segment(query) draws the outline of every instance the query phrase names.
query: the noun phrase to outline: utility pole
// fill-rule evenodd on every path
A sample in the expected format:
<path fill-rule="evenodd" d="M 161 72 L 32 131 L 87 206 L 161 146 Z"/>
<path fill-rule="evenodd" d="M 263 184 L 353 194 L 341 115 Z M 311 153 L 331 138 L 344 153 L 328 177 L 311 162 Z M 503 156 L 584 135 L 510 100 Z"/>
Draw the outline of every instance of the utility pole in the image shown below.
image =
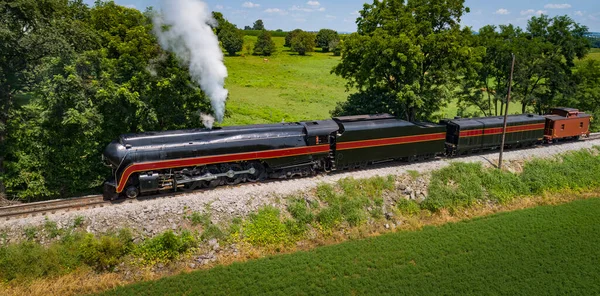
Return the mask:
<path fill-rule="evenodd" d="M 514 68 L 515 60 L 515 56 L 513 52 L 512 56 L 512 60 L 510 77 L 508 90 L 507 99 L 504 117 L 503 131 L 502 136 L 502 140 L 500 149 L 499 160 L 498 169 L 501 170 L 502 168 L 502 160 L 505 142 L 506 131 L 507 127 L 507 119 L 509 104 L 510 101 L 512 84 Z"/>

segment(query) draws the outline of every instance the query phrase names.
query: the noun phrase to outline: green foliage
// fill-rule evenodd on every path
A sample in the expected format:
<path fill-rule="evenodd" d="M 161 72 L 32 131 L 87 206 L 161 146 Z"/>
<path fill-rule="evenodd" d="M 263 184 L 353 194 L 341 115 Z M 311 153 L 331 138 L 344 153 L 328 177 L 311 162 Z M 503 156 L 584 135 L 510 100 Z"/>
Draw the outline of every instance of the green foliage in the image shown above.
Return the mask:
<path fill-rule="evenodd" d="M 131 233 L 127 230 L 122 230 L 116 236 L 112 235 L 104 235 L 98 238 L 91 234 L 85 234 L 78 245 L 81 261 L 98 271 L 111 271 L 121 262 L 123 257 L 131 252 L 134 247 Z"/>
<path fill-rule="evenodd" d="M 229 24 L 230 25 L 223 26 L 218 35 L 219 40 L 220 40 L 222 45 L 230 56 L 235 56 L 237 52 L 241 51 L 243 47 L 244 35 L 242 31 L 238 29 L 233 25 Z"/>
<path fill-rule="evenodd" d="M 337 32 L 333 30 L 329 29 L 322 29 L 317 33 L 316 38 L 316 45 L 321 48 L 323 52 L 329 52 L 329 51 L 334 49 L 339 42 L 339 36 Z"/>
<path fill-rule="evenodd" d="M 210 213 L 201 214 L 198 212 L 193 212 L 188 218 L 193 226 L 201 225 L 203 228 L 203 232 L 199 239 L 206 240 L 214 238 L 219 239 L 223 238 L 225 235 L 221 229 L 216 225 L 212 223 L 211 217 Z"/>
<path fill-rule="evenodd" d="M 392 176 L 386 178 L 378 177 L 362 180 L 358 180 L 351 178 L 345 178 L 338 181 L 337 188 L 328 184 L 320 184 L 317 188 L 317 197 L 328 205 L 322 208 L 315 218 L 324 229 L 330 229 L 335 227 L 345 221 L 351 226 L 356 226 L 366 221 L 369 214 L 375 218 L 381 218 L 383 215 L 382 207 L 383 203 L 382 195 L 384 191 L 388 191 L 394 189 L 394 180 Z M 368 207 L 372 208 L 370 213 L 366 211 Z"/>
<path fill-rule="evenodd" d="M 494 215 L 481 219 L 424 228 L 420 231 L 394 233 L 315 249 L 310 251 L 259 259 L 208 270 L 204 270 L 118 288 L 102 295 L 174 295 L 181 294 L 232 295 L 241 294 L 258 295 L 273 291 L 285 295 L 376 295 L 401 293 L 408 295 L 455 295 L 510 294 L 562 294 L 600 294 L 597 278 L 600 268 L 595 260 L 600 239 L 600 199 L 589 199 L 558 206 L 548 206 Z M 261 285 L 248 285 L 257 282 Z"/>
<path fill-rule="evenodd" d="M 315 35 L 311 33 L 307 32 L 299 32 L 292 38 L 291 43 L 291 50 L 298 52 L 299 55 L 304 55 L 308 52 L 313 52 L 315 45 Z"/>
<path fill-rule="evenodd" d="M 190 232 L 184 231 L 178 235 L 171 231 L 167 231 L 155 237 L 145 241 L 134 250 L 133 254 L 137 257 L 141 259 L 143 264 L 155 264 L 155 263 L 172 261 L 196 247 L 197 243 L 195 238 Z"/>
<path fill-rule="evenodd" d="M 30 241 L 34 241 L 37 236 L 37 234 L 38 230 L 34 227 L 26 227 L 24 230 L 24 234 L 27 240 Z"/>
<path fill-rule="evenodd" d="M 202 214 L 198 212 L 192 212 L 192 214 L 186 219 L 189 219 L 192 225 L 195 226 L 200 225 L 205 226 L 211 224 L 210 213 Z"/>
<path fill-rule="evenodd" d="M 45 219 L 44 228 L 46 232 L 50 238 L 55 238 L 61 234 L 61 231 L 59 230 L 56 222 L 50 220 L 46 217 Z"/>
<path fill-rule="evenodd" d="M 47 22 L 52 24 L 32 26 L 45 28 L 43 34 L 53 41 L 41 43 L 57 46 L 57 50 L 40 47 L 46 55 L 42 63 L 36 59 L 29 64 L 36 67 L 35 82 L 20 86 L 19 91 L 27 91 L 31 96 L 28 104 L 12 109 L 6 126 L 12 131 L 6 138 L 2 137 L 2 156 L 6 155 L 5 161 L 6 173 L 1 174 L 9 195 L 24 198 L 33 198 L 77 195 L 92 192 L 99 187 L 110 172 L 107 168 L 98 165 L 98 158 L 107 143 L 122 133 L 196 127 L 199 120 L 196 112 L 209 110 L 209 103 L 200 90 L 189 86 L 194 85 L 186 69 L 181 68 L 174 55 L 161 51 L 152 32 L 150 17 L 137 10 L 117 5 L 113 2 L 98 2 L 91 9 L 77 1 L 69 2 L 68 17 L 58 10 L 52 10 L 54 4 L 68 2 L 50 0 L 42 9 L 50 9 L 57 14 L 39 12 L 44 19 L 40 24 Z M 68 19 L 69 30 L 52 26 Z"/>
<path fill-rule="evenodd" d="M 460 24 L 461 15 L 469 11 L 464 5 L 464 0 L 440 2 L 423 0 L 391 0 L 382 2 L 375 1 L 371 4 L 365 4 L 357 20 L 358 30 L 344 39 L 341 63 L 331 71 L 347 80 L 347 87 L 369 92 L 375 91 L 387 93 L 396 98 L 401 108 L 391 107 L 386 111 L 409 120 L 426 119 L 451 100 L 457 86 L 459 77 L 478 59 L 478 55 L 468 43 L 464 42 L 465 37 L 472 34 L 468 28 L 461 31 Z M 369 105 L 386 106 L 384 103 L 374 102 Z"/>
<path fill-rule="evenodd" d="M 252 36 L 257 37 L 262 34 L 262 30 L 255 30 L 249 29 L 251 30 L 243 30 L 244 37 L 245 36 Z M 272 37 L 286 37 L 287 32 L 272 31 L 268 31 L 270 32 Z"/>
<path fill-rule="evenodd" d="M 245 223 L 244 228 L 245 240 L 253 245 L 266 247 L 279 246 L 287 244 L 291 242 L 290 231 L 289 227 L 285 223 L 281 221 L 279 209 L 271 207 L 266 207 L 261 209 L 260 209 L 258 213 L 251 215 L 250 219 Z"/>
<path fill-rule="evenodd" d="M 588 112 L 594 116 L 590 128 L 592 132 L 596 132 L 600 131 L 600 61 L 594 60 L 589 60 L 582 63 L 578 64 L 574 72 L 574 80 L 576 84 L 576 90 L 570 101 L 564 103 L 573 106 L 577 106 L 580 110 Z"/>
<path fill-rule="evenodd" d="M 262 20 L 260 19 L 259 19 L 253 23 L 253 27 L 252 28 L 253 30 L 257 30 L 260 31 L 265 30 L 264 24 Z"/>
<path fill-rule="evenodd" d="M 85 217 L 83 216 L 78 216 L 80 215 L 76 216 L 73 222 L 73 226 L 74 228 L 78 228 L 82 226 L 83 226 L 84 220 L 85 222 Z"/>
<path fill-rule="evenodd" d="M 284 46 L 287 47 L 291 47 L 292 45 L 292 39 L 297 35 L 300 33 L 304 32 L 303 30 L 299 29 L 295 29 L 295 30 L 288 32 L 285 36 L 285 41 Z"/>
<path fill-rule="evenodd" d="M 362 114 L 377 114 L 382 113 L 399 114 L 405 111 L 403 107 L 392 92 L 387 91 L 382 88 L 372 88 L 365 90 L 361 90 L 357 93 L 349 95 L 348 101 L 338 102 L 336 108 L 331 111 L 332 116 L 344 116 Z"/>
<path fill-rule="evenodd" d="M 412 200 L 402 198 L 398 201 L 396 206 L 401 213 L 408 216 L 411 216 L 419 214 L 421 210 L 420 205 L 416 202 Z"/>
<path fill-rule="evenodd" d="M 478 163 L 454 163 L 447 167 L 433 173 L 430 185 L 428 198 L 421 204 L 422 208 L 435 211 L 445 208 L 453 210 L 458 208 L 470 206 L 479 201 L 489 200 L 501 203 L 506 203 L 519 196 L 532 194 L 537 195 L 547 192 L 555 192 L 567 189 L 574 190 L 583 190 L 600 187 L 600 156 L 587 150 L 566 153 L 555 159 L 538 159 L 525 163 L 522 173 L 518 174 L 502 171 L 492 168 L 484 168 Z"/>
<path fill-rule="evenodd" d="M 259 35 L 254 47 L 254 54 L 257 55 L 265 56 L 269 56 L 275 52 L 276 48 L 275 44 L 272 39 L 271 37 L 271 33 L 269 31 L 263 30 L 260 35 Z"/>

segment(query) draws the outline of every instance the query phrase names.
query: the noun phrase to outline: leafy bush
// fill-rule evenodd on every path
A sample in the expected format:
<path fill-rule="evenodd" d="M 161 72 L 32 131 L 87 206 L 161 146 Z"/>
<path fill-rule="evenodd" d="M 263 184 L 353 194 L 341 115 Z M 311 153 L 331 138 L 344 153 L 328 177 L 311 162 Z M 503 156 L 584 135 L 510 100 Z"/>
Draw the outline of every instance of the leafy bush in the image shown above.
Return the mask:
<path fill-rule="evenodd" d="M 223 48 L 227 51 L 230 56 L 234 56 L 238 52 L 242 50 L 244 41 L 244 35 L 242 31 L 238 29 L 232 24 L 228 24 L 223 26 L 218 35 L 218 37 L 222 44 Z"/>
<path fill-rule="evenodd" d="M 405 215 L 410 216 L 418 214 L 421 211 L 420 206 L 417 202 L 403 198 L 398 201 L 396 206 L 401 213 Z"/>
<path fill-rule="evenodd" d="M 285 41 L 284 46 L 287 47 L 291 47 L 292 45 L 291 41 L 296 35 L 304 31 L 300 29 L 295 29 L 295 30 L 288 32 L 285 36 Z"/>
<path fill-rule="evenodd" d="M 97 270 L 104 271 L 112 271 L 121 261 L 122 257 L 130 253 L 134 247 L 131 233 L 127 230 L 121 230 L 117 236 L 111 235 L 105 235 L 98 238 L 91 234 L 86 234 L 79 245 L 80 255 L 82 261 Z"/>
<path fill-rule="evenodd" d="M 307 32 L 299 32 L 292 38 L 291 43 L 291 49 L 296 52 L 300 55 L 304 55 L 308 52 L 313 52 L 316 44 L 315 41 L 315 35 L 311 33 Z"/>
<path fill-rule="evenodd" d="M 272 39 L 271 34 L 269 31 L 263 30 L 259 36 L 255 44 L 254 50 L 254 54 L 256 55 L 269 56 L 273 54 L 276 50 L 276 46 Z"/>
<path fill-rule="evenodd" d="M 151 239 L 145 241 L 135 249 L 134 253 L 137 257 L 141 258 L 143 263 L 148 264 L 154 264 L 160 262 L 166 262 L 171 261 L 186 253 L 197 245 L 196 240 L 190 232 L 184 230 L 179 236 L 172 231 L 168 231 Z"/>
<path fill-rule="evenodd" d="M 335 47 L 331 47 L 331 45 L 337 45 L 338 42 L 339 44 L 339 37 L 338 33 L 334 30 L 328 29 L 322 29 L 317 33 L 316 38 L 316 45 L 321 48 L 323 52 L 328 52 L 334 48 Z"/>
<path fill-rule="evenodd" d="M 262 208 L 257 214 L 251 215 L 249 220 L 244 226 L 245 240 L 253 245 L 260 246 L 275 246 L 284 245 L 290 242 L 290 234 L 288 226 L 280 220 L 280 213 L 278 209 L 271 207 Z"/>

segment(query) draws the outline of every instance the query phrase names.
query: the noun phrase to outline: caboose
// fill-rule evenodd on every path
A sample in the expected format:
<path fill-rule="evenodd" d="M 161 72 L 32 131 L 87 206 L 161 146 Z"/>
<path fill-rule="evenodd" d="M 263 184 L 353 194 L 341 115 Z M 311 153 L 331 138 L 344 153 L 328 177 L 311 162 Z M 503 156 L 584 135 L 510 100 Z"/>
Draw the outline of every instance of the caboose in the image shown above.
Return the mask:
<path fill-rule="evenodd" d="M 544 137 L 548 143 L 557 141 L 563 139 L 578 139 L 583 136 L 587 137 L 590 133 L 589 130 L 591 115 L 585 113 L 573 108 L 551 108 L 549 114 L 545 115 L 546 119 Z"/>

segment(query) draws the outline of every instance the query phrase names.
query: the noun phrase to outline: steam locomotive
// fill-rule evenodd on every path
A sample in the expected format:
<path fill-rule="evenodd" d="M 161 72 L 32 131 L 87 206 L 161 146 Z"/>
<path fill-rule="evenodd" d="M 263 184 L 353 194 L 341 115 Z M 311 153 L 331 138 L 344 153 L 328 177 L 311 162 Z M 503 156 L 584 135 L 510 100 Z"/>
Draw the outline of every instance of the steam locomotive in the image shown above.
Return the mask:
<path fill-rule="evenodd" d="M 211 129 L 195 129 L 122 135 L 106 147 L 103 156 L 104 163 L 112 168 L 112 177 L 104 183 L 104 199 L 135 198 L 142 194 L 151 194 L 167 191 L 189 190 L 258 181 L 266 179 L 280 179 L 313 175 L 318 173 L 359 168 L 386 161 L 419 161 L 440 156 L 451 157 L 500 147 L 503 130 L 503 117 L 460 118 L 442 120 L 438 124 L 423 122 L 408 122 L 387 114 L 337 117 L 328 120 L 227 127 Z M 505 143 L 506 147 L 522 147 L 585 136 L 589 136 L 590 115 L 571 108 L 553 108 L 549 115 L 542 116 L 530 114 L 508 116 Z"/>

